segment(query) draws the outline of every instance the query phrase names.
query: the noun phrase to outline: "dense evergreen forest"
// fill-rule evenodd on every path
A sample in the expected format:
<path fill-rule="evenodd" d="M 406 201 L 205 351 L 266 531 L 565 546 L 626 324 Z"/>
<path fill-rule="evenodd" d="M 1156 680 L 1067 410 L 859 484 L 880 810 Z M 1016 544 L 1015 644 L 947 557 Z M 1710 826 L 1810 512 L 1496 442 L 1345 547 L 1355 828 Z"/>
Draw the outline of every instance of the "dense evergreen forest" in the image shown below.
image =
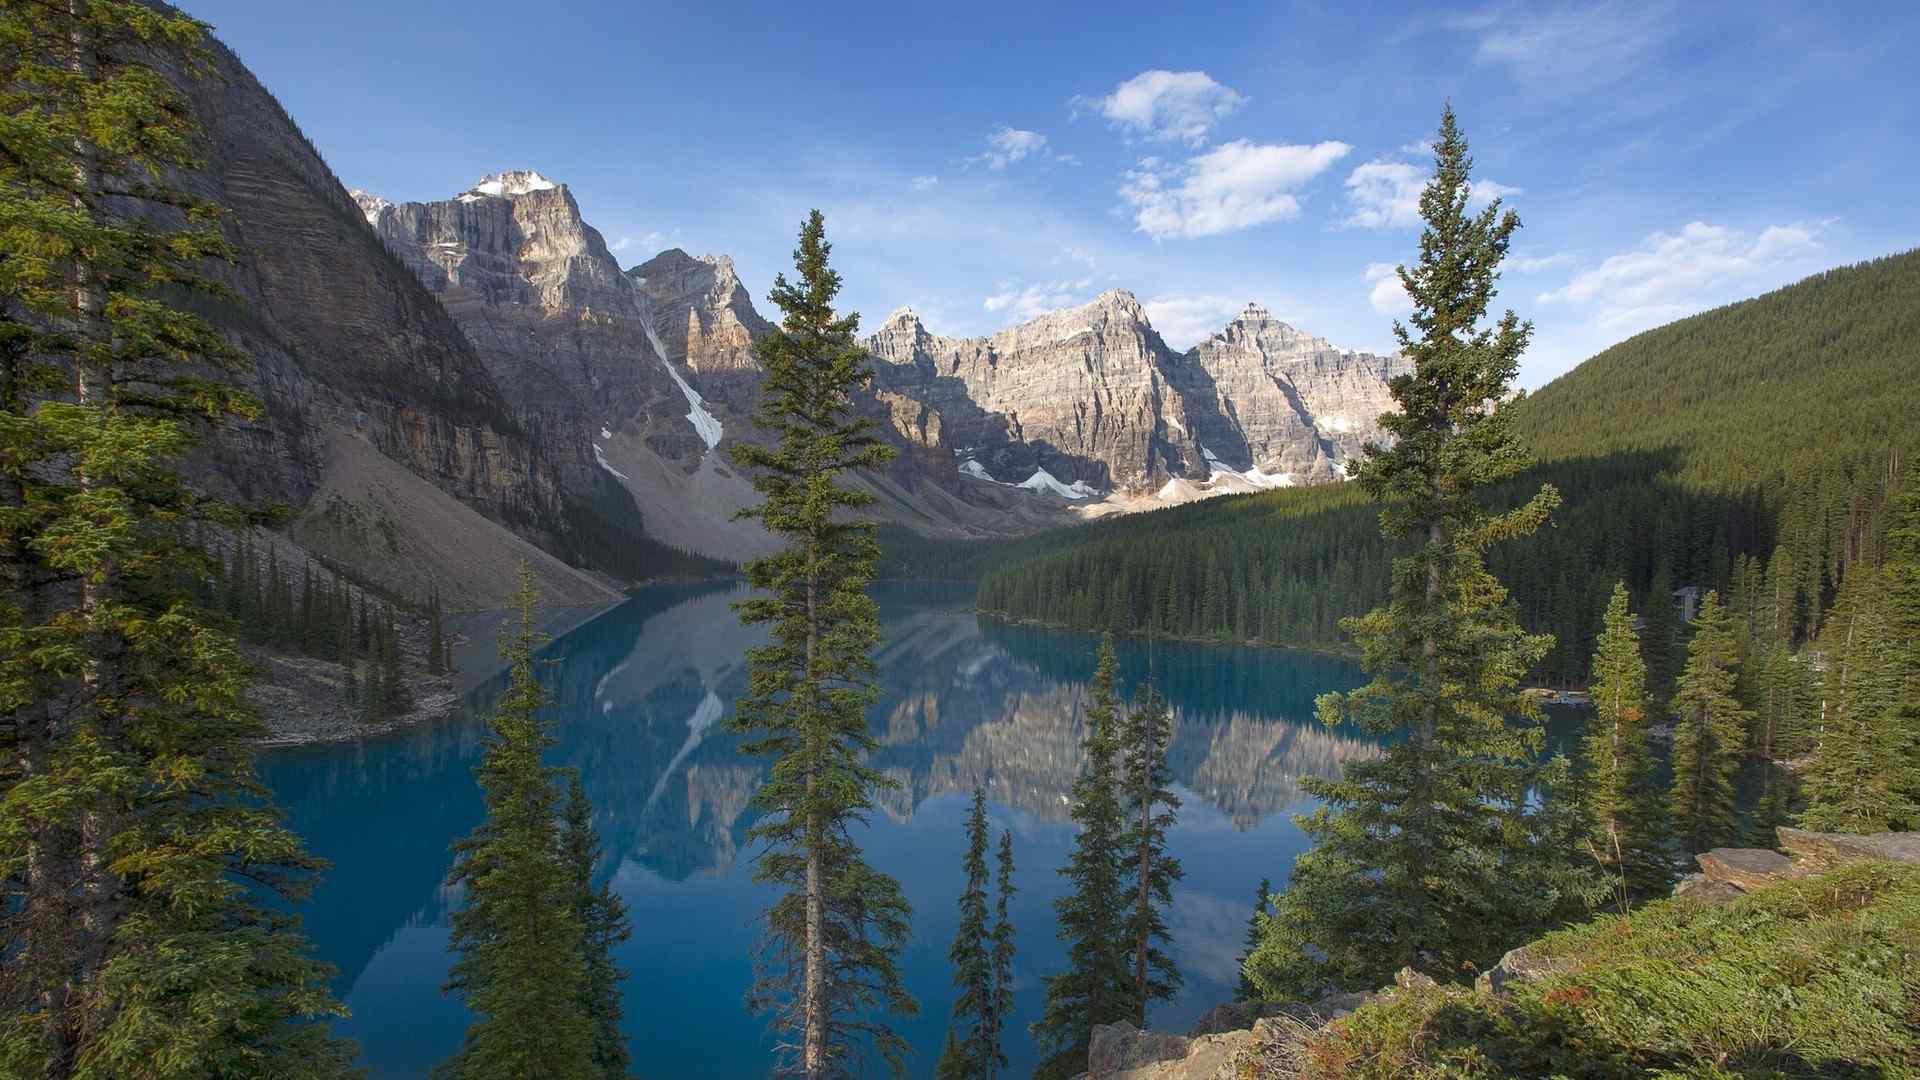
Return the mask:
<path fill-rule="evenodd" d="M 1509 506 L 1547 481 L 1566 501 L 1541 533 L 1490 553 L 1491 570 L 1513 591 L 1528 628 L 1557 636 L 1536 675 L 1552 684 L 1583 684 L 1613 583 L 1625 580 L 1639 609 L 1648 593 L 1692 586 L 1736 595 L 1766 584 L 1789 595 L 1791 640 L 1815 636 L 1849 566 L 1876 556 L 1885 532 L 1885 506 L 1920 439 L 1920 251 L 1823 273 L 1767 295 L 1681 320 L 1610 348 L 1513 406 L 1514 427 L 1539 464 L 1488 493 L 1490 505 Z M 1002 565 L 983 576 L 979 606 L 993 613 L 1086 629 L 1324 647 L 1343 644 L 1339 621 L 1382 600 L 1394 551 L 1377 531 L 1375 509 L 1359 490 L 1343 485 L 1219 499 L 1049 535 L 998 552 Z"/>

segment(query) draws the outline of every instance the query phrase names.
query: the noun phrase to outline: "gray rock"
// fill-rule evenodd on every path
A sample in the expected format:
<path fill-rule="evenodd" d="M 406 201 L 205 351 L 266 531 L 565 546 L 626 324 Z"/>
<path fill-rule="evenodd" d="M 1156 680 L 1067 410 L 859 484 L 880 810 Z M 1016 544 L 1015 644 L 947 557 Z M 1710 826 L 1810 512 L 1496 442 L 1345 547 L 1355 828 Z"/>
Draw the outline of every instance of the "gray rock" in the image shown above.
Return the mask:
<path fill-rule="evenodd" d="M 1096 1025 L 1091 1032 L 1088 1067 L 1092 1075 L 1102 1077 L 1156 1063 L 1183 1059 L 1187 1054 L 1191 1040 L 1181 1036 L 1151 1031 L 1141 1031 L 1125 1020 L 1110 1025 Z"/>
<path fill-rule="evenodd" d="M 1546 956 L 1529 944 L 1507 952 L 1498 964 L 1481 974 L 1476 980 L 1476 988 L 1479 992 L 1496 995 L 1502 993 L 1512 984 L 1562 974 L 1572 969 L 1572 961 L 1564 958 Z"/>
<path fill-rule="evenodd" d="M 1778 829 L 1779 846 L 1811 867 L 1823 869 L 1861 860 L 1884 860 L 1920 866 L 1920 832 L 1896 832 L 1862 835 L 1818 832 L 1782 827 Z"/>
<path fill-rule="evenodd" d="M 1673 897 L 1708 904 L 1728 903 L 1745 895 L 1745 891 L 1736 885 L 1723 881 L 1716 881 L 1701 873 L 1685 875 L 1673 890 Z"/>
<path fill-rule="evenodd" d="M 1728 883 L 1746 892 L 1802 875 L 1803 871 L 1790 859 L 1776 852 L 1764 849 L 1717 848 L 1695 856 L 1701 870 L 1710 881 Z"/>

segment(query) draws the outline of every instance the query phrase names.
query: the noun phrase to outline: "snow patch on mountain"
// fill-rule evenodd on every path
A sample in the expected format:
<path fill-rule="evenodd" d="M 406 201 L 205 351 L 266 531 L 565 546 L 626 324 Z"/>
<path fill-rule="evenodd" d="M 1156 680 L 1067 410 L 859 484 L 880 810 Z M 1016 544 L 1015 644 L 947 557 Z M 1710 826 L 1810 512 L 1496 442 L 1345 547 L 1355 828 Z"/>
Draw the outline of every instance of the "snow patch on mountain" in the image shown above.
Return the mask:
<path fill-rule="evenodd" d="M 1093 497 L 1099 493 L 1083 481 L 1076 481 L 1070 485 L 1062 482 L 1047 472 L 1044 468 L 1039 468 L 1030 477 L 1016 486 L 1033 491 L 1049 491 L 1070 500 L 1079 500 Z"/>
<path fill-rule="evenodd" d="M 644 321 L 646 335 L 661 363 L 688 401 L 690 408 L 687 418 L 696 430 L 709 450 L 714 449 L 722 438 L 723 428 L 721 422 L 706 409 L 704 399 L 684 378 L 672 364 L 667 350 L 653 325 L 652 318 L 648 317 Z"/>
<path fill-rule="evenodd" d="M 608 473 L 623 481 L 631 479 L 627 475 L 612 466 L 605 454 L 601 446 L 596 443 L 592 447 L 597 464 Z"/>
<path fill-rule="evenodd" d="M 505 197 L 526 194 L 537 191 L 551 190 L 557 187 L 556 183 L 536 172 L 528 170 L 511 170 L 484 178 L 470 189 L 471 193 L 495 197 Z"/>

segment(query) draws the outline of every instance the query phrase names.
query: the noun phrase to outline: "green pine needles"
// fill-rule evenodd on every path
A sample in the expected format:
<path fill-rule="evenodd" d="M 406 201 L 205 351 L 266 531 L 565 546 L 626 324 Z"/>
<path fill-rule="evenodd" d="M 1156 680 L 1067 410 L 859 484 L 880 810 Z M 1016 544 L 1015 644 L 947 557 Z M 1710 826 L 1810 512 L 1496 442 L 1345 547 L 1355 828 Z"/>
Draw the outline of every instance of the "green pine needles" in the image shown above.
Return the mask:
<path fill-rule="evenodd" d="M 1540 777 L 1541 712 L 1519 682 L 1551 646 L 1551 638 L 1523 632 L 1505 590 L 1485 568 L 1490 545 L 1535 531 L 1559 500 L 1547 486 L 1515 510 L 1495 514 L 1475 499 L 1476 490 L 1517 473 L 1527 462 L 1505 406 L 1531 328 L 1509 311 L 1491 326 L 1482 325 L 1518 218 L 1495 202 L 1469 214 L 1471 160 L 1449 107 L 1437 136 L 1435 174 L 1419 199 L 1425 226 L 1418 263 L 1399 272 L 1414 307 L 1409 326 L 1395 324 L 1396 336 L 1415 369 L 1390 387 L 1401 411 L 1380 418 L 1394 440 L 1390 447 L 1373 446 L 1353 471 L 1361 489 L 1381 503 L 1381 531 L 1419 545 L 1394 563 L 1389 603 L 1347 623 L 1374 681 L 1350 694 L 1323 697 L 1321 717 L 1393 739 L 1381 759 L 1347 764 L 1342 778 L 1307 783 L 1325 805 L 1301 821 L 1316 846 L 1297 861 L 1260 946 L 1248 962 L 1248 975 L 1265 997 L 1306 997 L 1330 988 L 1371 990 L 1405 965 L 1442 976 L 1459 976 L 1491 963 L 1526 931 L 1567 906 L 1567 894 L 1540 885 L 1571 880 L 1562 864 L 1576 856 L 1535 841 L 1555 823 L 1530 821 L 1529 792 Z"/>
<path fill-rule="evenodd" d="M 1805 782 L 1809 805 L 1802 820 L 1810 828 L 1854 832 L 1920 829 L 1920 469 L 1909 469 L 1895 498 L 1881 564 L 1858 563 L 1849 573 L 1825 633 L 1826 668 L 1815 750 Z"/>
<path fill-rule="evenodd" d="M 1646 666 L 1642 658 L 1625 585 L 1617 584 L 1606 610 L 1603 629 L 1593 661 L 1593 681 L 1590 688 L 1594 708 L 1581 749 L 1577 793 L 1584 805 L 1586 847 L 1606 878 L 1623 913 L 1632 900 L 1665 893 L 1672 883 L 1672 861 L 1666 845 L 1666 808 L 1655 785 L 1653 760 L 1647 748 L 1645 730 L 1651 718 Z M 1667 603 L 1666 597 L 1655 597 L 1655 603 Z"/>
<path fill-rule="evenodd" d="M 586 992 L 587 930 L 582 921 L 577 866 L 571 866 L 562 843 L 557 769 L 541 761 L 554 740 L 543 712 L 548 700 L 535 675 L 535 655 L 543 639 L 535 628 L 532 574 L 523 564 L 514 603 L 518 616 L 511 638 L 502 633 L 501 655 L 509 664 L 509 684 L 490 719 L 484 753 L 476 771 L 486 806 L 485 820 L 470 836 L 456 843 L 448 883 L 464 888 L 464 903 L 451 916 L 450 948 L 457 954 L 446 989 L 462 991 L 474 1017 L 459 1053 L 438 1071 L 450 1080 L 498 1080 L 536 1075 L 569 1078 L 602 1077 L 593 1060 L 599 1032 L 582 999 Z M 587 842 L 577 835 L 568 838 L 577 846 Z"/>
<path fill-rule="evenodd" d="M 1125 928 L 1132 963 L 1131 988 L 1132 1019 L 1135 1026 L 1145 1030 L 1149 1003 L 1172 998 L 1182 983 L 1171 957 L 1160 947 L 1170 940 L 1164 912 L 1172 904 L 1171 887 L 1183 876 L 1179 861 L 1167 852 L 1167 832 L 1174 823 L 1180 800 L 1173 793 L 1165 755 L 1172 736 L 1172 712 L 1151 681 L 1143 687 L 1123 729 L 1122 789 L 1127 830 L 1121 841 L 1126 871 L 1131 874 Z"/>
<path fill-rule="evenodd" d="M 206 27 L 167 8 L 121 0 L 0 5 L 0 389 L 0 958 L 0 1075 L 39 1078 L 333 1077 L 349 1074 L 351 1051 L 314 1020 L 343 1013 L 282 903 L 305 893 L 317 864 L 279 820 L 254 775 L 251 741 L 265 730 L 244 697 L 251 675 L 247 661 L 200 603 L 214 563 L 194 540 L 201 524 L 244 525 L 250 513 L 203 497 L 184 481 L 180 459 L 200 433 L 229 419 L 257 417 L 260 407 L 236 384 L 247 362 L 198 311 L 231 299 L 204 272 L 230 255 L 216 209 L 170 182 L 198 166 L 199 130 L 161 64 L 187 79 L 201 76 Z"/>
<path fill-rule="evenodd" d="M 1014 889 L 1012 885 L 1013 860 L 1010 833 L 1003 832 L 998 855 L 999 879 L 994 923 L 989 927 L 987 905 L 989 828 L 986 813 L 984 787 L 976 787 L 967 820 L 966 883 L 959 902 L 960 919 L 950 954 L 957 991 L 947 1043 L 937 1067 L 938 1077 L 989 1080 L 1008 1064 L 1000 1039 L 1012 1000 L 1011 983 L 1014 942 L 1008 907 Z"/>
<path fill-rule="evenodd" d="M 1703 598 L 1672 704 L 1675 726 L 1672 757 L 1674 773 L 1670 804 L 1674 833 L 1687 852 L 1698 853 L 1735 842 L 1739 838 L 1736 780 L 1750 725 L 1750 714 L 1736 695 L 1739 661 L 1738 645 L 1729 613 L 1722 606 L 1717 592 L 1710 591 Z"/>
<path fill-rule="evenodd" d="M 1123 862 L 1126 827 L 1121 792 L 1120 706 L 1116 687 L 1117 665 L 1111 633 L 1102 640 L 1085 715 L 1085 762 L 1070 795 L 1070 813 L 1079 830 L 1067 865 L 1058 871 L 1070 881 L 1070 891 L 1055 901 L 1058 937 L 1066 944 L 1067 971 L 1044 978 L 1046 993 L 1043 1015 L 1031 1028 L 1046 1060 L 1038 1075 L 1073 1076 L 1084 1069 L 1093 1026 L 1132 1018 L 1133 979 L 1129 969 L 1126 931 L 1127 903 Z"/>
<path fill-rule="evenodd" d="M 894 1071 L 903 1071 L 906 1045 L 881 1019 L 887 1013 L 910 1015 L 918 1008 L 900 980 L 896 957 L 908 934 L 911 910 L 897 882 L 867 865 L 850 831 L 873 809 L 873 793 L 893 783 L 864 761 L 873 744 L 864 713 L 877 698 L 872 652 L 879 642 L 877 608 L 867 592 L 879 554 L 873 523 L 857 515 L 873 496 L 843 483 L 846 471 L 878 467 L 893 455 L 855 412 L 852 394 L 870 378 L 869 356 L 855 343 L 858 315 L 838 315 L 832 305 L 840 287 L 819 211 L 804 223 L 794 255 L 797 280 L 778 277 L 771 294 L 784 319 L 753 346 L 765 373 L 756 423 L 772 444 L 737 443 L 732 456 L 749 474 L 765 502 L 747 512 L 785 545 L 744 567 L 747 581 L 758 593 L 738 606 L 743 622 L 770 627 L 773 641 L 748 653 L 748 685 L 731 724 L 752 737 L 743 752 L 772 757 L 771 773 L 753 800 L 762 816 L 749 835 L 761 844 L 755 877 L 782 890 L 766 916 L 766 939 L 749 1004 L 790 1036 L 781 1048 L 781 1071 L 814 1079 L 858 1072 L 857 1046 L 866 1041 Z"/>

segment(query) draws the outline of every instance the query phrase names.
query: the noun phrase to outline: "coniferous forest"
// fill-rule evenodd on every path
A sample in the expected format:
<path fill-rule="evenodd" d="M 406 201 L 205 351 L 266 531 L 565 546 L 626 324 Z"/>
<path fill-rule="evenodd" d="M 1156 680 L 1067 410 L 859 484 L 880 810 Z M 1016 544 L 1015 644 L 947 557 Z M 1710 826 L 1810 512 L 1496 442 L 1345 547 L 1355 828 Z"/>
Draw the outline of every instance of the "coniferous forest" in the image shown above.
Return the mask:
<path fill-rule="evenodd" d="M 307 844 L 355 788 L 384 780 L 377 738 L 451 681 L 454 643 L 437 577 L 296 561 L 284 506 L 208 478 L 207 446 L 270 421 L 276 382 L 311 358 L 274 356 L 266 378 L 221 322 L 242 299 L 223 273 L 250 256 L 191 178 L 211 149 L 191 97 L 219 56 L 202 22 L 145 0 L 0 0 L 0 1076 L 25 1080 L 332 1080 L 363 1075 L 344 992 L 300 915 L 366 947 L 353 978 L 435 953 L 462 1030 L 430 1071 L 444 1080 L 613 1080 L 660 1073 L 630 1025 L 679 1006 L 634 986 L 699 989 L 645 949 L 685 933 L 655 901 L 692 879 L 730 935 L 767 1074 L 821 1080 L 870 1075 L 1317 1078 L 1920 1076 L 1920 250 L 1841 268 L 1629 338 L 1530 395 L 1516 389 L 1535 331 L 1501 291 L 1522 218 L 1478 169 L 1453 104 L 1442 107 L 1417 192 L 1418 240 L 1392 277 L 1406 299 L 1379 437 L 1350 457 L 1346 483 L 1231 497 L 992 542 L 918 538 L 880 520 L 902 452 L 872 412 L 880 348 L 862 338 L 821 209 L 808 212 L 771 294 L 779 322 L 749 325 L 730 304 L 731 262 L 685 255 L 669 285 L 721 298 L 754 371 L 749 436 L 732 438 L 664 354 L 649 293 L 643 334 L 676 390 L 645 452 L 709 451 L 672 483 L 738 481 L 753 497 L 724 511 L 757 531 L 735 564 L 568 511 L 561 478 L 582 469 L 617 511 L 633 506 L 612 420 L 557 465 L 519 420 L 453 434 L 396 407 L 413 458 L 353 474 L 363 493 L 452 508 L 442 553 L 517 557 L 492 676 L 473 713 L 424 730 L 379 822 L 348 840 L 398 855 L 385 869 L 425 884 L 386 922 L 366 892 L 312 911 L 332 854 Z M 303 820 L 281 808 L 257 752 L 272 733 L 257 691 L 277 657 L 336 665 L 352 742 Z M 928 861 L 932 834 L 882 831 L 953 795 L 953 927 L 932 1001 L 913 980 L 918 912 L 898 859 Z M 1334 649 L 1355 660 L 1304 672 L 1315 717 L 1257 715 L 1249 699 L 1297 691 L 1212 667 L 1257 650 L 1207 648 L 1185 668 L 1155 649 L 1164 641 Z M 1183 833 L 1252 834 L 1261 846 L 1224 921 L 1194 892 Z M 875 584 L 885 575 L 980 580 L 973 605 L 920 606 L 886 622 Z M 616 627 L 570 657 L 548 650 L 541 581 Z M 1010 656 L 985 620 L 1049 624 L 1068 665 Z M 716 575 L 660 618 L 627 594 L 653 576 Z M 1542 689 L 1585 690 L 1574 737 L 1552 736 Z M 1151 1032 L 1199 988 L 1223 992 L 1185 1036 Z M 356 414 L 326 452 L 365 463 L 379 426 Z M 940 664 L 952 685 L 893 694 L 887 671 Z M 1091 490 L 969 475 L 1008 499 Z M 994 173 L 1047 145 L 1041 137 L 981 158 Z M 1189 709 L 1195 673 L 1222 695 L 1217 717 Z M 353 194 L 355 243 L 389 211 Z M 942 1037 L 937 1055 L 912 1044 L 923 1007 Z M 589 794 L 592 770 L 617 774 L 618 804 Z M 1028 854 L 1056 826 L 1053 866 Z M 470 503 L 428 483 L 444 466 Z M 440 307 L 407 332 L 449 329 Z M 1144 159 L 1132 195 L 1159 191 Z M 526 172 L 521 196 L 558 190 Z"/>
<path fill-rule="evenodd" d="M 1681 320 L 1610 348 L 1513 406 L 1513 424 L 1540 464 L 1486 493 L 1490 505 L 1514 505 L 1523 493 L 1550 482 L 1564 498 L 1551 527 L 1490 555 L 1490 568 L 1513 592 L 1527 627 L 1556 637 L 1535 672 L 1549 686 L 1585 685 L 1607 598 L 1619 580 L 1641 606 L 1657 585 L 1721 590 L 1738 607 L 1769 591 L 1790 606 L 1781 629 L 1795 645 L 1815 637 L 1851 566 L 1879 559 L 1902 473 L 1920 452 L 1920 381 L 1920 256 L 1918 251 L 1831 271 L 1762 297 Z M 1057 547 L 983 574 L 981 610 L 1070 627 L 1202 639 L 1341 648 L 1340 621 L 1382 600 L 1394 546 L 1376 533 L 1373 507 L 1350 485 L 1220 499 L 1050 535 Z"/>

